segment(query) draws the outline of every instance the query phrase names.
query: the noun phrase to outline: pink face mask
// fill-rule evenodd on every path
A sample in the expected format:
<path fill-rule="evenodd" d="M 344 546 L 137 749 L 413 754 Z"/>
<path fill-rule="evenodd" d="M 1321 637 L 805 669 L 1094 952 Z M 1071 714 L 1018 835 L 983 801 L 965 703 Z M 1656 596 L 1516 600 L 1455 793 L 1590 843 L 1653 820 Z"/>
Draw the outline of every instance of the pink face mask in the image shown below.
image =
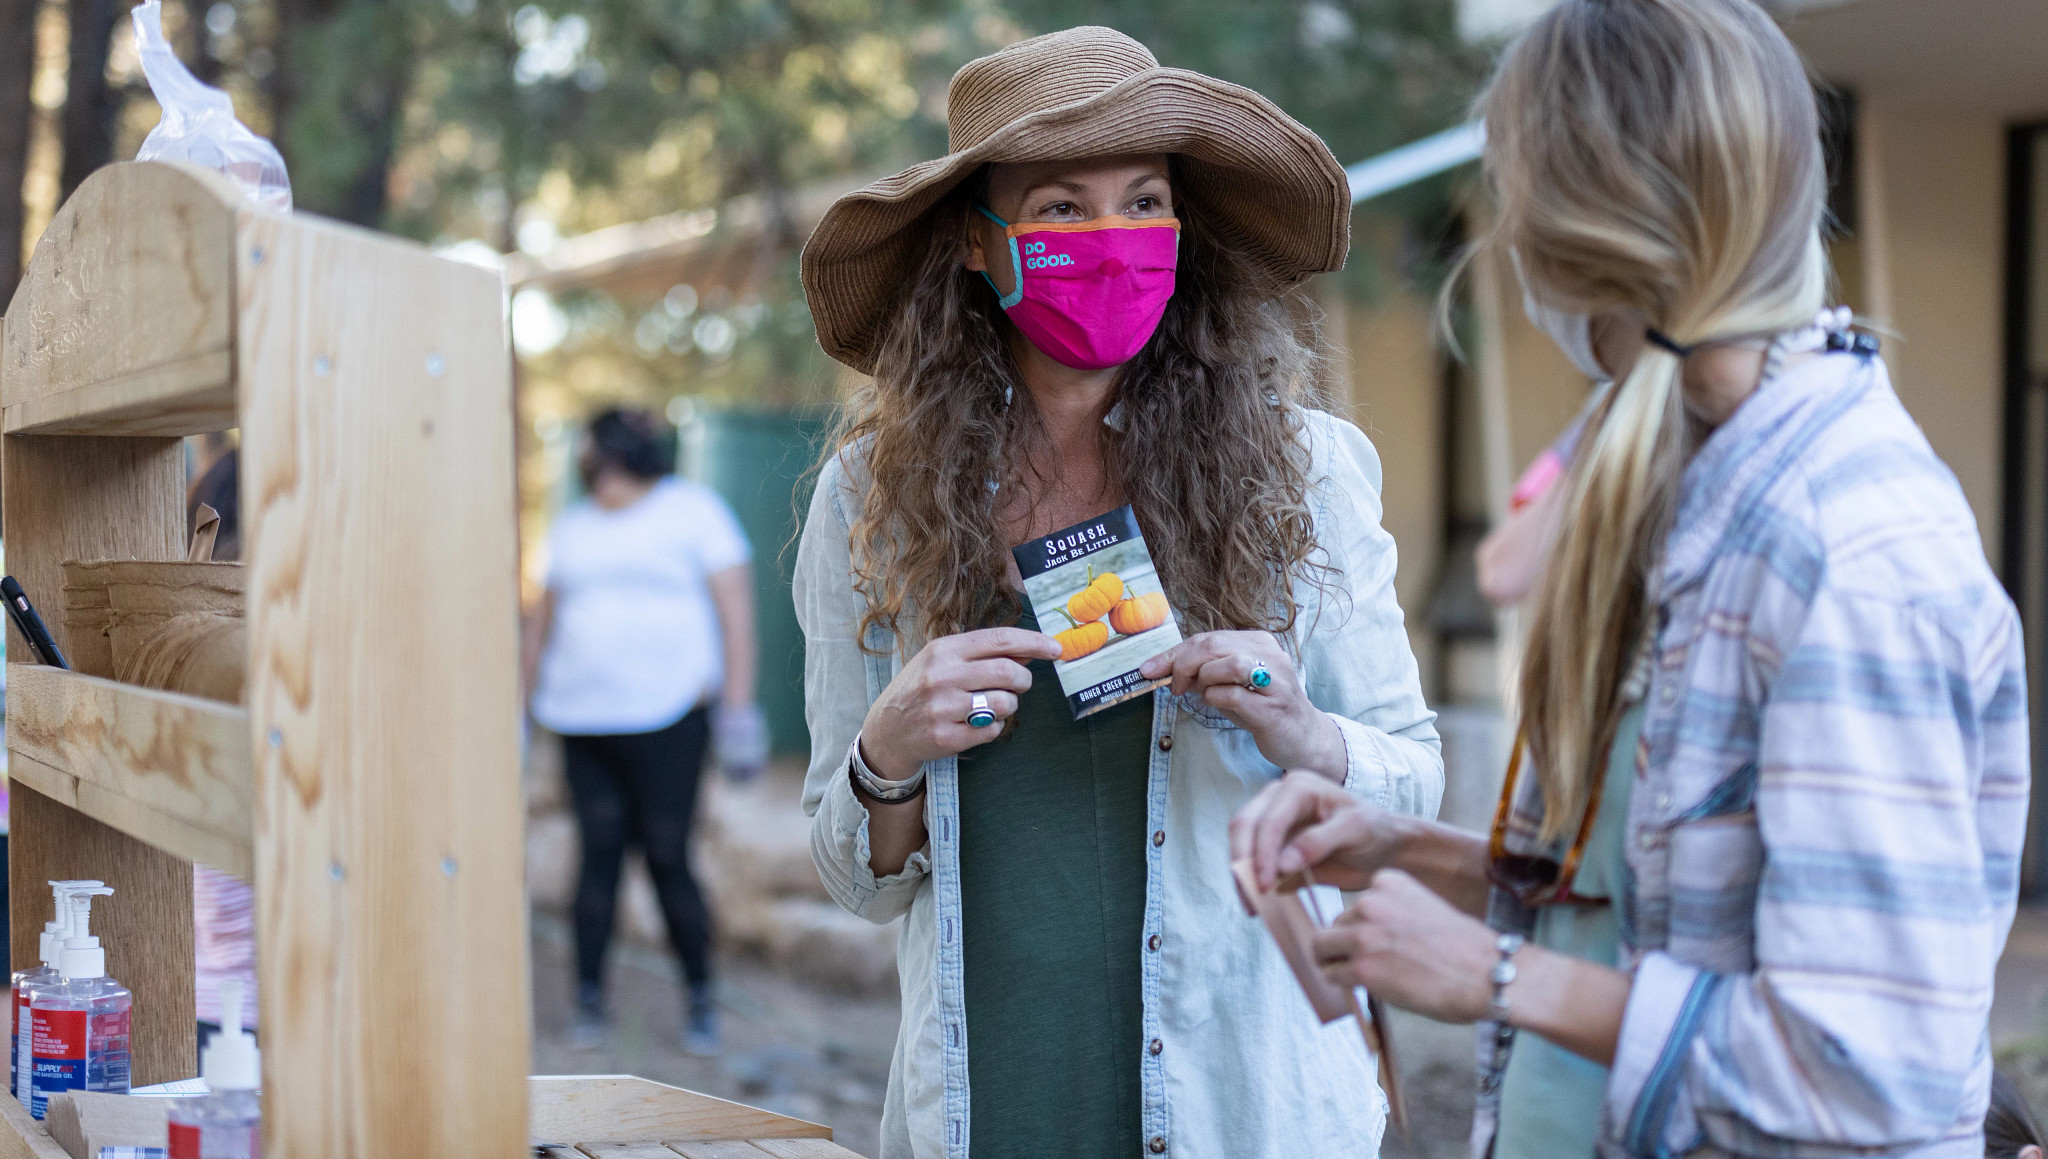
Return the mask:
<path fill-rule="evenodd" d="M 1009 224 L 984 207 L 976 206 L 981 213 L 1005 228 L 1015 290 L 999 299 L 1008 316 L 1038 349 L 1062 365 L 1078 369 L 1108 369 L 1131 360 L 1155 332 L 1174 289 L 1179 223 L 1175 218 L 1136 219 L 1113 215 L 1075 224 Z"/>

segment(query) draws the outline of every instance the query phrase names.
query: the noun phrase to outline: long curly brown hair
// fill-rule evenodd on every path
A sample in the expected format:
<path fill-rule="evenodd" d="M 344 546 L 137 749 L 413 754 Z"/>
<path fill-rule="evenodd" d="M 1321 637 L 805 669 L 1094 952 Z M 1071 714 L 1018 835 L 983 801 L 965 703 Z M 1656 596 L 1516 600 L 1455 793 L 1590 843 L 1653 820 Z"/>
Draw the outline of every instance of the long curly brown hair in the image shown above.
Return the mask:
<path fill-rule="evenodd" d="M 1185 631 L 1262 628 L 1287 633 L 1297 619 L 1296 580 L 1323 586 L 1331 570 L 1317 550 L 1307 497 L 1310 456 L 1302 430 L 1319 361 L 1314 330 L 1291 317 L 1281 288 L 1262 275 L 1218 234 L 1182 181 L 1176 181 L 1176 214 L 1182 226 L 1176 287 L 1159 328 L 1115 384 L 1121 430 L 1102 426 L 1102 454 L 1134 509 Z M 926 219 L 926 243 L 880 345 L 875 377 L 853 394 L 825 458 L 847 453 L 862 479 L 861 515 L 851 530 L 852 579 L 866 602 L 860 637 L 879 627 L 894 634 L 904 655 L 938 636 L 1010 622 L 1021 609 L 1010 583 L 990 482 L 1013 487 L 1032 473 L 1029 453 L 1043 429 L 1010 351 L 1008 324 L 988 284 L 962 266 L 967 220 L 986 174 L 957 187 Z"/>

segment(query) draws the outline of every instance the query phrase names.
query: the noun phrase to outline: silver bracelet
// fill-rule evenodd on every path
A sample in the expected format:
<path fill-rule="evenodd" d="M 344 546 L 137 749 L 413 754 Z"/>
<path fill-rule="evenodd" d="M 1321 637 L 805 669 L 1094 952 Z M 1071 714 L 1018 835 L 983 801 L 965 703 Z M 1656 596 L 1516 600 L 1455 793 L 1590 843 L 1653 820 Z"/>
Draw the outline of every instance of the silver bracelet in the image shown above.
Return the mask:
<path fill-rule="evenodd" d="M 1519 974 L 1512 957 L 1525 945 L 1525 937 L 1519 933 L 1509 932 L 1500 934 L 1496 941 L 1498 959 L 1490 972 L 1491 991 L 1488 1009 L 1488 1019 L 1504 1027 L 1508 1024 L 1509 1008 L 1506 990 Z"/>
<path fill-rule="evenodd" d="M 923 792 L 925 785 L 925 772 L 922 764 L 910 777 L 899 780 L 890 780 L 879 777 L 867 766 L 861 754 L 858 734 L 849 748 L 848 763 L 849 775 L 854 785 L 860 792 L 881 803 L 900 803 L 911 799 Z"/>

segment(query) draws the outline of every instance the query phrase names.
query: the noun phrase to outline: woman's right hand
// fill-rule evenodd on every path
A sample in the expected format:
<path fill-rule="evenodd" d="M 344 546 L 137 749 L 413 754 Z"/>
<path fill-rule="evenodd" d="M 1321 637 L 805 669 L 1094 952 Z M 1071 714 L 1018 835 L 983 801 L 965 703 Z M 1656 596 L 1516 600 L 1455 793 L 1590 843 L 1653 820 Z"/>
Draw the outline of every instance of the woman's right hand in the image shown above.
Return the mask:
<path fill-rule="evenodd" d="M 1016 713 L 1019 696 L 1032 686 L 1028 661 L 1057 659 L 1062 649 L 1051 636 L 1018 628 L 1000 627 L 945 636 L 929 642 L 908 661 L 872 705 L 861 730 L 862 758 L 878 777 L 894 780 L 909 778 L 923 762 L 952 756 L 998 737 L 1002 722 Z M 966 724 L 975 692 L 985 693 L 996 721 L 979 729 Z"/>
<path fill-rule="evenodd" d="M 1353 891 L 1366 889 L 1377 871 L 1396 862 L 1414 829 L 1413 818 L 1370 806 L 1342 787 L 1315 773 L 1295 770 L 1266 786 L 1239 810 L 1229 826 L 1232 861 L 1250 858 L 1260 890 L 1271 891 L 1279 879 L 1306 869 L 1312 871 L 1317 882 Z"/>

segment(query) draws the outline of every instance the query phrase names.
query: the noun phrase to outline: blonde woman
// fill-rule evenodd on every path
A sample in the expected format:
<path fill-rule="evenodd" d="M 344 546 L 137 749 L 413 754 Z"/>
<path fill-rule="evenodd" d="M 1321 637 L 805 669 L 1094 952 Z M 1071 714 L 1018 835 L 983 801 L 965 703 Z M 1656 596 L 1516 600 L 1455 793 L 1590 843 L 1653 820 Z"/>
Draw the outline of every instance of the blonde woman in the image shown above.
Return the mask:
<path fill-rule="evenodd" d="M 814 753 L 805 792 L 819 874 L 840 905 L 877 923 L 905 916 L 898 952 L 904 1011 L 881 1125 L 885 1158 L 1167 1155 L 1213 1159 L 1376 1154 L 1385 1112 L 1356 1030 L 1318 1025 L 1270 939 L 1238 910 L 1226 853 L 1228 817 L 1284 766 L 1387 809 L 1433 816 L 1443 785 L 1440 751 L 1393 595 L 1394 546 L 1379 525 L 1379 461 L 1364 436 L 1309 403 L 1314 360 L 1280 300 L 1289 287 L 1344 260 L 1350 204 L 1343 172 L 1319 140 L 1255 92 L 1157 64 L 1145 47 L 1109 29 L 1082 28 L 1028 40 L 965 66 L 951 84 L 948 113 L 954 152 L 840 200 L 804 251 L 805 286 L 823 348 L 873 381 L 853 398 L 843 434 L 825 461 L 798 552 L 794 591 L 806 641 L 806 697 Z M 1188 639 L 1145 671 L 1171 685 L 1076 722 L 1049 664 L 1060 650 L 1026 611 L 1010 546 L 1130 503 Z"/>
<path fill-rule="evenodd" d="M 1959 489 L 1892 392 L 1874 346 L 1824 306 L 1823 176 L 1814 102 L 1801 61 L 1765 13 L 1746 0 L 1563 0 L 1510 47 L 1482 104 L 1500 225 L 1490 244 L 1514 253 L 1562 343 L 1587 330 L 1621 332 L 1597 353 L 1616 379 L 1571 463 L 1559 535 L 1539 593 L 1521 686 L 1521 742 L 1492 842 L 1354 802 L 1292 775 L 1240 814 L 1232 838 L 1266 879 L 1305 866 L 1365 893 L 1316 946 L 1328 974 L 1440 1019 L 1488 1021 L 1477 1150 L 1499 1156 L 1981 1156 L 1990 1073 L 1986 1023 L 1995 966 L 2013 915 L 2029 778 L 2020 633 Z M 1618 940 L 1607 963 L 1579 937 L 1610 901 Z M 1562 1105 L 1580 1116 L 1577 1134 L 1545 1113 Z"/>

